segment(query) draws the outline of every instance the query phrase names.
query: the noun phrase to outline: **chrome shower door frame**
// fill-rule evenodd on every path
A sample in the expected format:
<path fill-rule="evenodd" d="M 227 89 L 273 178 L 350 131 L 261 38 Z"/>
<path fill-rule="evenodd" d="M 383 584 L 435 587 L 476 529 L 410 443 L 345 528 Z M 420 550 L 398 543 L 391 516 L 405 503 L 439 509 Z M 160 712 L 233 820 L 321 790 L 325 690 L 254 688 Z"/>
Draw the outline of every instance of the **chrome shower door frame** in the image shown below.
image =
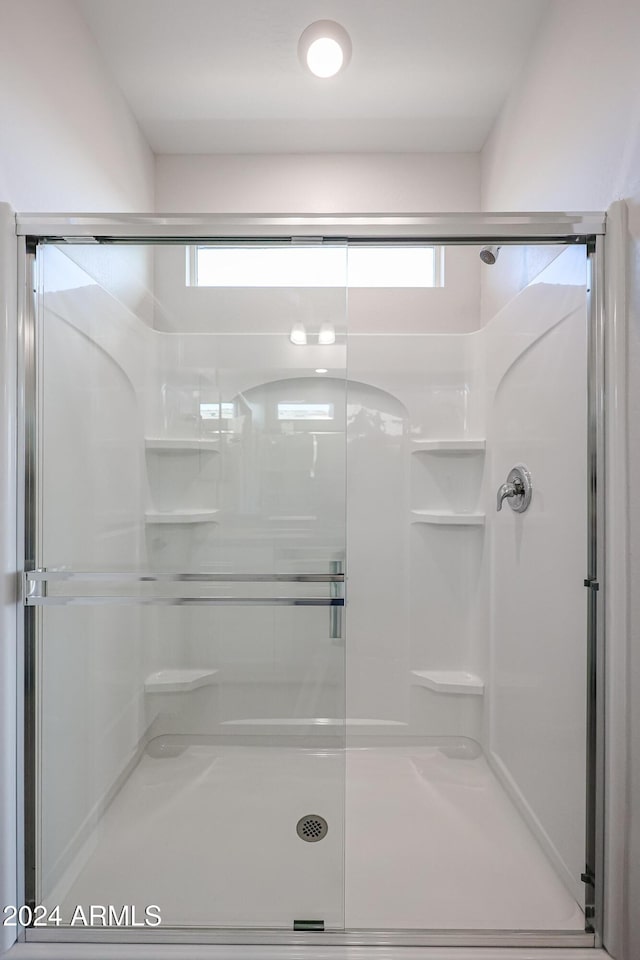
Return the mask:
<path fill-rule="evenodd" d="M 227 928 L 137 930 L 26 928 L 19 938 L 30 941 L 141 943 L 416 946 L 453 947 L 581 947 L 602 945 L 604 856 L 604 655 L 605 649 L 604 592 L 605 489 L 604 466 L 605 393 L 604 216 L 599 213 L 568 214 L 488 214 L 301 216 L 218 216 L 210 217 L 126 215 L 119 216 L 26 214 L 17 216 L 19 275 L 18 299 L 19 323 L 18 430 L 20 436 L 18 474 L 19 520 L 18 550 L 23 572 L 33 571 L 38 553 L 37 430 L 35 256 L 39 243 L 92 242 L 115 244 L 216 242 L 340 240 L 361 244 L 579 244 L 587 247 L 590 276 L 588 303 L 588 453 L 589 569 L 584 573 L 588 597 L 587 835 L 586 842 L 587 915 L 591 926 L 587 931 L 387 930 L 357 930 L 321 933 Z M 24 619 L 17 650 L 23 664 L 22 682 L 24 714 L 23 765 L 21 787 L 23 857 L 19 869 L 19 886 L 24 895 L 22 903 L 34 904 L 35 887 L 37 796 L 37 675 L 35 654 L 42 598 L 29 597 L 26 577 L 23 586 Z"/>

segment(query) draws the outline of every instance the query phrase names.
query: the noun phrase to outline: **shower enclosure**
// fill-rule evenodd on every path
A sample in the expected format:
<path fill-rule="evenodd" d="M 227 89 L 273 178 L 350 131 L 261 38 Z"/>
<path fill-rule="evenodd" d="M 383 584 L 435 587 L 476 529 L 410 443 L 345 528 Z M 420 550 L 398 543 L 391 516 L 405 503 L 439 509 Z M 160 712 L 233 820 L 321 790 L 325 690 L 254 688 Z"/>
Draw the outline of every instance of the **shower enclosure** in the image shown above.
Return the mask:
<path fill-rule="evenodd" d="M 24 450 L 25 897 L 28 940 L 154 940 L 158 942 L 591 945 L 598 942 L 601 919 L 601 613 L 597 599 L 602 545 L 602 402 L 601 216 L 512 216 L 497 217 L 20 218 L 23 252 L 21 403 Z M 479 258 L 485 243 L 500 248 L 492 264 Z"/>

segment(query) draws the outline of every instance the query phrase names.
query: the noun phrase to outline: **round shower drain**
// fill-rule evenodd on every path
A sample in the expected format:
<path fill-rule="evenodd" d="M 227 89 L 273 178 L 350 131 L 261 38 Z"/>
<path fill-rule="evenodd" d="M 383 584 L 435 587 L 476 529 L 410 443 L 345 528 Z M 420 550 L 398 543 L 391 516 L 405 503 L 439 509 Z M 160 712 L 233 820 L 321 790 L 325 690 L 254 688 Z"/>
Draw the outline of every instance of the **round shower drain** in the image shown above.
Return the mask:
<path fill-rule="evenodd" d="M 320 816 L 315 814 L 311 814 L 302 817 L 298 822 L 296 826 L 296 830 L 299 837 L 306 842 L 316 842 L 323 839 L 326 835 L 328 831 L 328 825 L 326 820 Z"/>

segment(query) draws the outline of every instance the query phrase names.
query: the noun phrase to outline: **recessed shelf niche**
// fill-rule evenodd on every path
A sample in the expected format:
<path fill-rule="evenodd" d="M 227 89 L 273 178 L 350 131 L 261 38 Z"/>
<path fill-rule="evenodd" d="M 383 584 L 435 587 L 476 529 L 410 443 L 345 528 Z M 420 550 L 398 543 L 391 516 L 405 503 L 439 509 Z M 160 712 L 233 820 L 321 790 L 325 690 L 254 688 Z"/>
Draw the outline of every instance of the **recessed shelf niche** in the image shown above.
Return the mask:
<path fill-rule="evenodd" d="M 197 515 L 215 512 L 218 500 L 218 485 L 220 470 L 220 442 L 218 438 L 188 438 L 149 436 L 144 438 L 149 496 L 147 522 L 165 523 L 178 522 L 199 523 Z M 173 519 L 165 518 L 164 514 L 173 515 Z M 203 521 L 212 517 L 203 517 Z"/>
<path fill-rule="evenodd" d="M 483 438 L 448 438 L 410 440 L 411 462 L 411 522 L 466 524 L 483 525 L 484 519 L 480 506 L 486 442 Z"/>

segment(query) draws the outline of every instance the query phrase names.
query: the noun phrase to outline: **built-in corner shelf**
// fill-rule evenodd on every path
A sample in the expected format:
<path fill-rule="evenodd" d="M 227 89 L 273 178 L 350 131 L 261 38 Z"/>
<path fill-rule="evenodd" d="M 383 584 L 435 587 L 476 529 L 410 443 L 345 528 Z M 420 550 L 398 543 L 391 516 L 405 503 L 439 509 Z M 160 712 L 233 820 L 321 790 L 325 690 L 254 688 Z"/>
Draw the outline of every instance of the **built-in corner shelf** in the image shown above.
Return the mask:
<path fill-rule="evenodd" d="M 160 670 L 149 675 L 145 681 L 144 688 L 146 693 L 164 693 L 189 692 L 201 687 L 213 684 L 218 670 L 187 668 L 177 668 Z"/>
<path fill-rule="evenodd" d="M 484 691 L 484 680 L 477 675 L 465 671 L 451 670 L 446 671 L 442 670 L 425 671 L 411 670 L 413 684 L 424 687 L 436 692 L 443 693 L 474 695 L 482 695 Z"/>
<path fill-rule="evenodd" d="M 481 452 L 485 450 L 487 441 L 483 438 L 460 438 L 456 439 L 411 439 L 411 453 L 430 452 L 439 452 L 466 453 Z"/>
<path fill-rule="evenodd" d="M 423 510 L 410 510 L 410 522 L 413 524 L 423 524 L 467 526 L 483 526 L 485 522 L 485 514 L 481 513 L 460 513 L 443 511 Z"/>
<path fill-rule="evenodd" d="M 145 440 L 145 446 L 148 451 L 160 453 L 177 452 L 217 452 L 219 447 L 219 438 L 180 438 L 158 437 L 147 437 Z"/>
<path fill-rule="evenodd" d="M 216 509 L 205 510 L 191 509 L 184 509 L 173 511 L 147 511 L 145 514 L 145 522 L 148 524 L 188 524 L 211 523 L 217 523 L 216 515 L 220 512 Z"/>

